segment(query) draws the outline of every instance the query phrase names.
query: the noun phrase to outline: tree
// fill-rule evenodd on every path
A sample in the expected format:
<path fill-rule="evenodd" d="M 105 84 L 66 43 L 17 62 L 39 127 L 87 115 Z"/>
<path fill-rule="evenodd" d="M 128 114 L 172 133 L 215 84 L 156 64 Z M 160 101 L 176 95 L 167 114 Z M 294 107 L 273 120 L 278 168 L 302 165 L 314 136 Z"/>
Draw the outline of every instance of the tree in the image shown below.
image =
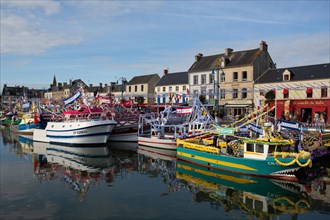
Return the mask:
<path fill-rule="evenodd" d="M 201 102 L 202 103 L 204 104 L 206 99 L 207 98 L 203 95 L 201 95 L 200 94 L 199 99 Z"/>
<path fill-rule="evenodd" d="M 144 97 L 140 96 L 139 95 L 136 99 L 137 103 L 140 105 L 144 103 Z"/>
<path fill-rule="evenodd" d="M 275 98 L 275 91 L 273 90 L 268 91 L 265 95 L 265 100 L 266 98 L 265 103 L 266 104 L 270 104 L 274 102 Z"/>

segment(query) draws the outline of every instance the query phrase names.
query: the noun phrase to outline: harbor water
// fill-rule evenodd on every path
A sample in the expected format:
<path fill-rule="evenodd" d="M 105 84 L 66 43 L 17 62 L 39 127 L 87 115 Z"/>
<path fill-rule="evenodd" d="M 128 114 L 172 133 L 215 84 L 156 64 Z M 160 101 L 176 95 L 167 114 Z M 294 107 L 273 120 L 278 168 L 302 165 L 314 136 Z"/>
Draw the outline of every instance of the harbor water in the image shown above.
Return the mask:
<path fill-rule="evenodd" d="M 0 219 L 158 219 L 309 219 L 330 219 L 330 165 L 329 158 L 325 158 L 314 161 L 312 167 L 302 168 L 299 172 L 300 182 L 295 183 L 241 175 L 208 169 L 177 160 L 175 151 L 163 150 L 139 146 L 135 143 L 109 143 L 103 146 L 64 146 L 38 142 L 34 142 L 28 137 L 15 134 L 6 129 L 1 129 L 0 146 L 1 151 L 0 190 Z"/>

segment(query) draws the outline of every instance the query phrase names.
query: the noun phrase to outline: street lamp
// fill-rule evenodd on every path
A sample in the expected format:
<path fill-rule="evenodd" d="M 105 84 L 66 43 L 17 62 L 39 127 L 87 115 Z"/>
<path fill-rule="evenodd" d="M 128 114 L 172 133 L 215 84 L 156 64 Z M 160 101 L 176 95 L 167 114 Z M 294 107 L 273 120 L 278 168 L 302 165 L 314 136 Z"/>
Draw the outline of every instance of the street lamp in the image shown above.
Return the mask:
<path fill-rule="evenodd" d="M 222 78 L 225 74 L 222 68 L 218 65 L 216 68 L 212 69 L 212 72 L 213 76 L 216 74 L 216 77 L 213 77 L 213 86 L 214 86 L 215 98 L 214 108 L 215 112 L 215 118 L 216 122 L 218 122 L 217 113 L 218 115 L 219 105 L 219 91 L 220 85 L 219 76 L 220 70 L 222 71 L 221 74 Z"/>

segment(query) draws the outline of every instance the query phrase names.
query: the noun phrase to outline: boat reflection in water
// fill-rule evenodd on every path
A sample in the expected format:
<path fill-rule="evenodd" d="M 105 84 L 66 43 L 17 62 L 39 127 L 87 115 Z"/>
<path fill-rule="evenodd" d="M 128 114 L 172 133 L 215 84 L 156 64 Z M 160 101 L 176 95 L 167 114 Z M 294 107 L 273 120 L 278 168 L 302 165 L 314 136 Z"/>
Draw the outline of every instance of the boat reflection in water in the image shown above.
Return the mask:
<path fill-rule="evenodd" d="M 78 193 L 80 200 L 83 201 L 85 197 L 90 185 L 97 186 L 100 182 L 103 179 L 107 180 L 106 175 L 115 163 L 114 159 L 112 158 L 106 145 L 90 146 L 74 146 L 76 145 L 68 146 L 37 142 L 33 142 L 34 146 L 33 164 L 35 177 L 40 181 L 59 179 L 63 181 L 67 185 Z"/>
<path fill-rule="evenodd" d="M 138 172 L 147 175 L 151 178 L 161 177 L 164 183 L 168 185 L 169 189 L 169 192 L 173 191 L 173 190 L 177 184 L 176 183 L 175 175 L 176 169 L 176 150 L 161 149 L 144 146 L 139 145 L 137 150 L 138 156 Z"/>
<path fill-rule="evenodd" d="M 267 219 L 273 216 L 278 216 L 284 214 L 289 214 L 296 215 L 310 210 L 310 205 L 308 195 L 302 192 L 303 186 L 297 183 L 264 178 L 247 176 L 210 169 L 179 160 L 177 162 L 176 177 L 178 181 L 182 181 L 193 194 L 197 201 L 211 201 L 212 207 L 215 208 L 223 207 L 224 211 L 229 212 L 232 210 L 243 210 L 249 215 L 264 219 Z"/>

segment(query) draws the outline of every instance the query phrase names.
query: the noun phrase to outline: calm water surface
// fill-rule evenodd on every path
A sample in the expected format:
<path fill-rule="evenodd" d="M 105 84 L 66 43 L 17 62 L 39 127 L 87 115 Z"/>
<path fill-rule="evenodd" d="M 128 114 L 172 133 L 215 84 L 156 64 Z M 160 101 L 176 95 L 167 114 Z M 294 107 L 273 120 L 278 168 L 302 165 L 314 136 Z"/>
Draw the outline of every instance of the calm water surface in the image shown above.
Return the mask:
<path fill-rule="evenodd" d="M 206 169 L 176 160 L 174 152 L 157 150 L 139 147 L 135 144 L 117 144 L 111 143 L 107 146 L 96 147 L 93 151 L 89 148 L 69 148 L 65 146 L 35 143 L 28 139 L 10 133 L 7 129 L 2 129 L 1 142 L 1 184 L 0 219 L 330 219 L 330 180 L 329 161 L 320 161 L 314 164 L 314 168 L 300 171 L 303 178 L 300 184 L 288 183 L 261 178 L 250 177 Z"/>

